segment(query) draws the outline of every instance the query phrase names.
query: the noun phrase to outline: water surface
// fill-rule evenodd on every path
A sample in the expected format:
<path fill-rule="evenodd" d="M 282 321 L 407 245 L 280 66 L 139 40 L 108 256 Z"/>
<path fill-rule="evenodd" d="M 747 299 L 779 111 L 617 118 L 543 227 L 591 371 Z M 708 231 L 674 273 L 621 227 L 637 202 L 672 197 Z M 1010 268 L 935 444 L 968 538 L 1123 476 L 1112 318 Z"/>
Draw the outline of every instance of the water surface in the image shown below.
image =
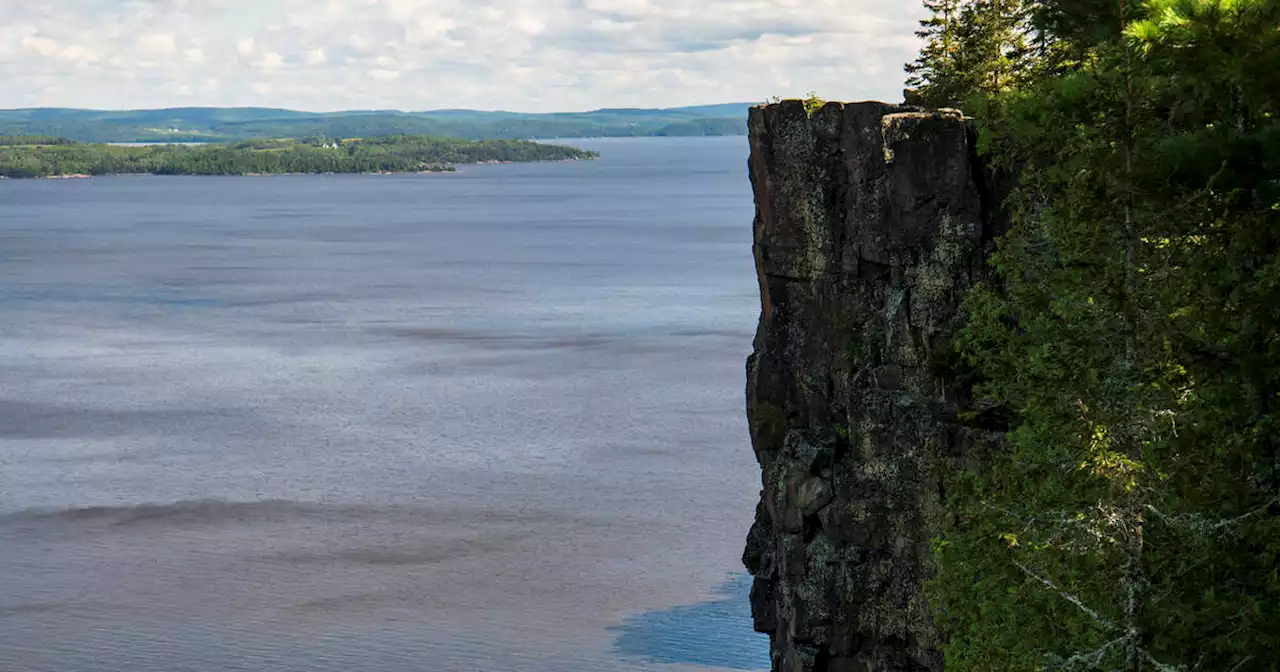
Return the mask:
<path fill-rule="evenodd" d="M 758 308 L 750 251 L 751 211 L 744 138 L 584 140 L 605 155 L 601 161 L 465 167 L 453 175 L 99 178 L 88 181 L 0 181 L 0 670 L 139 672 L 301 671 L 746 669 L 768 665 L 732 582 L 759 486 L 742 412 L 743 366 Z"/>

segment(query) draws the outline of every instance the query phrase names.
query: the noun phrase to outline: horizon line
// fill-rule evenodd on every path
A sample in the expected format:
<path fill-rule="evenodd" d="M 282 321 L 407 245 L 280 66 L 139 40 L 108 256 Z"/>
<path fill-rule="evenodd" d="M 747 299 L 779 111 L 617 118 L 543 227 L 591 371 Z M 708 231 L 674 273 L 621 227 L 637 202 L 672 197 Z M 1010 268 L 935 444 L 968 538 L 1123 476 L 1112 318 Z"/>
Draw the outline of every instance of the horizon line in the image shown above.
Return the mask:
<path fill-rule="evenodd" d="M 275 107 L 256 105 L 189 105 L 165 107 L 115 108 L 73 107 L 51 105 L 9 108 L 0 108 L 0 113 L 45 110 L 60 110 L 82 112 L 104 112 L 113 113 L 166 111 L 171 110 L 258 110 L 292 112 L 317 115 L 357 112 L 378 113 L 423 114 L 445 112 L 473 112 L 499 114 L 543 115 L 566 114 L 587 114 L 601 112 L 638 110 L 643 111 L 667 111 L 693 108 L 740 105 L 751 106 L 761 105 L 764 101 L 749 102 L 743 101 L 726 102 L 657 107 L 606 107 L 584 110 L 545 112 L 522 112 L 513 110 L 468 108 L 458 107 L 409 110 L 394 108 L 346 108 L 321 111 L 282 107 Z"/>

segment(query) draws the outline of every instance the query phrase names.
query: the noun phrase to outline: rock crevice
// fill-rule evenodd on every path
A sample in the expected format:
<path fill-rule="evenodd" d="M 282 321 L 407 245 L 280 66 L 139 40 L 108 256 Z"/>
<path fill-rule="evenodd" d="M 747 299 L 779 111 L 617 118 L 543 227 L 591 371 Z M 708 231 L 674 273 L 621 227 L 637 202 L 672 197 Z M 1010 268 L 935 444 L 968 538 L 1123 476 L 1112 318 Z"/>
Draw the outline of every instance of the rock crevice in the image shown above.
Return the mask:
<path fill-rule="evenodd" d="M 751 597 L 756 630 L 770 634 L 774 669 L 787 672 L 836 671 L 940 670 L 943 664 L 921 587 L 931 573 L 930 541 L 943 517 L 938 465 L 961 454 L 970 430 L 955 423 L 962 393 L 945 366 L 964 293 L 984 275 L 994 228 L 975 154 L 971 125 L 958 111 L 935 111 L 878 103 L 829 103 L 810 116 L 799 100 L 754 108 L 750 114 L 750 173 L 757 207 L 754 251 L 763 305 L 754 350 L 748 361 L 747 406 L 752 443 L 763 473 L 763 491 L 743 560 L 755 578 Z"/>

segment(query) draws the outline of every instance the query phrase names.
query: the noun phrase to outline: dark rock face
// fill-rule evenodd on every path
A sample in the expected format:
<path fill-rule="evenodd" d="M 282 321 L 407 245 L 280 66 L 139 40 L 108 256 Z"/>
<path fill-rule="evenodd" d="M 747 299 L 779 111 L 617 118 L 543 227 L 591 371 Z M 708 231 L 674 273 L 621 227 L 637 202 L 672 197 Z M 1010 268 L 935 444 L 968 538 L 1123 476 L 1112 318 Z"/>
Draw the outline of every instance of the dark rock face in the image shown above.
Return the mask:
<path fill-rule="evenodd" d="M 750 172 L 756 200 L 755 253 L 763 308 L 753 353 L 748 362 L 748 413 L 754 450 L 763 472 L 763 492 L 743 560 L 755 578 L 751 599 L 756 629 L 771 634 L 773 669 L 784 672 L 941 670 L 942 662 L 922 589 L 931 572 L 930 541 L 944 515 L 937 465 L 957 458 L 975 437 L 954 422 L 963 392 L 947 371 L 962 296 L 984 274 L 993 231 L 967 121 L 958 113 L 872 103 L 828 104 L 810 117 L 798 100 L 752 109 L 750 116 Z"/>

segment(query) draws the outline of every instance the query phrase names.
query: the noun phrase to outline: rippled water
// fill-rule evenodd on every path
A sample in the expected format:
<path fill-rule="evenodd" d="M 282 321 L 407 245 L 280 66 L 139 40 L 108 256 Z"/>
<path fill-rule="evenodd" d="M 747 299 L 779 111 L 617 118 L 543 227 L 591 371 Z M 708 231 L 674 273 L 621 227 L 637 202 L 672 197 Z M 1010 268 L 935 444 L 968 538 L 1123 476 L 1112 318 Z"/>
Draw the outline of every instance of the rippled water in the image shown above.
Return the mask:
<path fill-rule="evenodd" d="M 768 665 L 765 643 L 751 632 L 738 559 L 759 484 L 742 413 L 743 368 L 758 307 L 750 251 L 751 207 L 743 138 L 603 140 L 582 143 L 605 153 L 599 162 L 469 167 L 456 175 L 105 179 L 0 182 L 0 670 L 138 672 L 293 671 L 749 669 Z"/>

